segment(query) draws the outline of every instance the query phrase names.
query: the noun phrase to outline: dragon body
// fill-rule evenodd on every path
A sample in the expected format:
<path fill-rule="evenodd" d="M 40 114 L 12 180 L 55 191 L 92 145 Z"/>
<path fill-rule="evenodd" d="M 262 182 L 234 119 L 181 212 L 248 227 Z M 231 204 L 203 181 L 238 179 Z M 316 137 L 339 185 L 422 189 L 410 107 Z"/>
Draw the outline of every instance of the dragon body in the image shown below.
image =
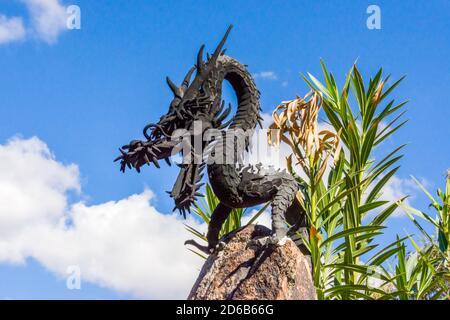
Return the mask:
<path fill-rule="evenodd" d="M 208 178 L 212 188 L 220 202 L 212 214 L 207 234 L 208 246 L 204 247 L 197 244 L 193 240 L 187 242 L 206 252 L 212 252 L 218 247 L 220 230 L 233 208 L 244 208 L 271 202 L 272 210 L 272 226 L 273 236 L 263 240 L 267 243 L 282 244 L 288 235 L 293 235 L 297 230 L 306 231 L 306 217 L 296 196 L 299 186 L 295 179 L 285 171 L 267 171 L 260 165 L 243 165 L 241 160 L 249 145 L 249 138 L 262 119 L 260 113 L 259 92 L 251 75 L 243 64 L 225 54 L 223 47 L 231 29 L 231 25 L 214 53 L 203 62 L 203 45 L 199 51 L 196 65 L 187 74 L 179 88 L 167 77 L 167 82 L 174 95 L 167 114 L 163 116 L 157 124 L 150 124 L 143 129 L 147 141 L 134 140 L 120 149 L 121 155 L 116 160 L 121 160 L 121 170 L 134 167 L 138 172 L 144 164 L 153 164 L 159 168 L 158 160 L 164 159 L 170 164 L 170 156 L 182 150 L 184 159 L 190 159 L 179 164 L 180 171 L 170 195 L 174 200 L 175 206 L 184 216 L 200 194 L 199 190 L 202 185 L 203 170 L 207 167 Z M 230 83 L 237 97 L 237 111 L 229 121 L 225 121 L 231 112 L 231 106 L 225 108 L 222 98 L 222 84 L 225 80 Z M 191 77 L 195 70 L 197 75 L 191 82 Z M 214 139 L 206 139 L 213 131 Z M 196 142 L 200 141 L 200 146 L 195 147 Z M 292 226 L 289 230 L 286 221 Z M 185 134 L 176 134 L 181 130 Z M 187 144 L 188 148 L 179 148 Z M 232 161 L 226 161 L 231 156 Z"/>

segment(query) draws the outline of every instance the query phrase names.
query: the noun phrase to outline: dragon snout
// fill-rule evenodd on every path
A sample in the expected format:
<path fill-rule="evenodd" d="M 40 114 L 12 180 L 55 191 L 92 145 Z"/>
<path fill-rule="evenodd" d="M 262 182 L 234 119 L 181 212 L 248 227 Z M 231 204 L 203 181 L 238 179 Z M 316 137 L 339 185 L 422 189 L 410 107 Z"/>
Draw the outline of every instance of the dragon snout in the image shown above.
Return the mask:
<path fill-rule="evenodd" d="M 120 161 L 121 166 L 120 171 L 125 172 L 127 166 L 130 169 L 135 168 L 137 172 L 140 172 L 140 168 L 145 164 L 149 165 L 154 164 L 155 167 L 160 168 L 160 165 L 158 161 L 164 159 L 170 167 L 171 164 L 170 159 L 172 146 L 164 139 L 150 139 L 147 141 L 133 140 L 128 144 L 119 149 L 121 154 L 113 161 Z"/>

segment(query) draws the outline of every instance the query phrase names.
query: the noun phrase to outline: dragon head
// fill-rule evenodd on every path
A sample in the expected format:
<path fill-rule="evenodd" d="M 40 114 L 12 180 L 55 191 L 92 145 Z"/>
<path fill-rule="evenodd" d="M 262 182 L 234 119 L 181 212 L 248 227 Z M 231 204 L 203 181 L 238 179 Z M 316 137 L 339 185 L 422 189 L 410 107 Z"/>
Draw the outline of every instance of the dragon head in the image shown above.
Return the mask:
<path fill-rule="evenodd" d="M 125 172 L 126 168 L 135 168 L 139 173 L 142 166 L 146 164 L 160 167 L 158 161 L 163 159 L 171 166 L 170 157 L 178 153 L 183 153 L 183 162 L 179 164 L 180 172 L 170 195 L 174 200 L 176 207 L 184 217 L 196 198 L 201 195 L 198 191 L 201 186 L 202 172 L 205 166 L 201 152 L 195 149 L 195 139 L 203 140 L 203 134 L 209 129 L 225 129 L 230 123 L 222 123 L 231 112 L 231 105 L 225 110 L 221 95 L 221 86 L 217 85 L 223 76 L 218 70 L 218 57 L 224 54 L 223 47 L 232 27 L 231 25 L 211 57 L 207 54 L 207 62 L 203 61 L 204 44 L 200 48 L 195 66 L 189 70 L 180 86 L 175 85 L 169 77 L 165 79 L 174 96 L 169 106 L 167 114 L 163 115 L 157 123 L 149 123 L 143 130 L 143 134 L 146 140 L 133 140 L 128 144 L 119 149 L 121 155 L 114 161 L 120 161 L 121 171 Z M 190 81 L 195 70 L 196 76 Z M 202 141 L 202 151 L 205 146 Z M 200 124 L 200 131 L 196 130 Z"/>

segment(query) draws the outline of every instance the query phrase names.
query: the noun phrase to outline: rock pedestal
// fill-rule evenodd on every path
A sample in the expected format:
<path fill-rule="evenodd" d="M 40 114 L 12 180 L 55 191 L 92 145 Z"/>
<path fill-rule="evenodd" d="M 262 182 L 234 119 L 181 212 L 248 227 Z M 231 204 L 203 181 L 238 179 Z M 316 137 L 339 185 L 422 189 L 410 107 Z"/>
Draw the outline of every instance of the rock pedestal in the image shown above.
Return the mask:
<path fill-rule="evenodd" d="M 209 256 L 204 265 L 197 280 L 192 289 L 188 299 L 195 300 L 316 300 L 316 295 L 312 280 L 309 257 L 302 254 L 293 241 L 288 240 L 285 245 L 277 247 L 248 246 L 249 240 L 270 235 L 271 231 L 266 227 L 258 225 L 250 225 L 239 229 L 222 239 L 226 244 L 222 250 Z"/>

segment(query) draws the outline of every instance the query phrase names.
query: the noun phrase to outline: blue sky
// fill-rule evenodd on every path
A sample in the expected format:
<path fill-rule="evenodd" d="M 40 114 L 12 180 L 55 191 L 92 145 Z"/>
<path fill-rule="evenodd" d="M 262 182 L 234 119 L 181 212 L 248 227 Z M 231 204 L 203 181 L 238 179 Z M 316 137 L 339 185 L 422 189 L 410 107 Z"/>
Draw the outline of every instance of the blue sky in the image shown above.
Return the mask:
<path fill-rule="evenodd" d="M 269 113 L 281 101 L 305 94 L 307 90 L 299 75 L 308 72 L 320 76 L 319 58 L 323 58 L 338 79 L 342 79 L 356 58 L 362 74 L 367 78 L 381 67 L 395 79 L 405 74 L 407 78 L 394 94 L 398 100 L 411 99 L 406 117 L 411 120 L 394 138 L 386 142 L 385 148 L 408 143 L 398 176 L 407 185 L 411 174 L 425 181 L 431 190 L 444 182 L 444 174 L 450 165 L 450 136 L 448 96 L 450 77 L 450 2 L 446 1 L 250 1 L 130 1 L 120 0 L 72 1 L 38 0 L 44 3 L 55 3 L 60 6 L 77 5 L 81 8 L 81 30 L 64 30 L 61 26 L 50 38 L 36 22 L 30 1 L 0 0 L 0 17 L 22 17 L 25 35 L 2 43 L 0 30 L 0 146 L 16 135 L 24 139 L 35 136 L 45 143 L 60 163 L 67 165 L 73 163 L 78 166 L 81 192 L 70 192 L 69 202 L 84 200 L 88 206 L 127 198 L 133 194 L 140 194 L 146 186 L 155 193 L 152 203 L 159 212 L 169 212 L 173 205 L 164 191 L 170 190 L 178 172 L 165 166 L 160 170 L 146 170 L 141 174 L 127 173 L 124 177 L 112 161 L 117 154 L 117 147 L 140 135 L 144 125 L 167 111 L 171 96 L 164 79 L 167 74 L 178 81 L 194 62 L 199 46 L 204 42 L 211 51 L 230 23 L 235 26 L 227 43 L 228 54 L 247 64 L 253 73 L 264 75 L 255 79 L 260 90 L 263 110 Z M 30 256 L 22 266 L 3 261 L 0 254 L 0 298 L 139 298 L 132 290 L 122 290 L 121 284 L 111 285 L 105 280 L 83 282 L 82 290 L 67 290 L 64 278 Z M 381 30 L 369 30 L 366 26 L 366 9 L 371 3 L 381 7 Z M 392 230 L 402 234 L 408 223 L 403 217 L 391 220 Z M 411 203 L 424 209 L 428 202 L 418 192 Z"/>

